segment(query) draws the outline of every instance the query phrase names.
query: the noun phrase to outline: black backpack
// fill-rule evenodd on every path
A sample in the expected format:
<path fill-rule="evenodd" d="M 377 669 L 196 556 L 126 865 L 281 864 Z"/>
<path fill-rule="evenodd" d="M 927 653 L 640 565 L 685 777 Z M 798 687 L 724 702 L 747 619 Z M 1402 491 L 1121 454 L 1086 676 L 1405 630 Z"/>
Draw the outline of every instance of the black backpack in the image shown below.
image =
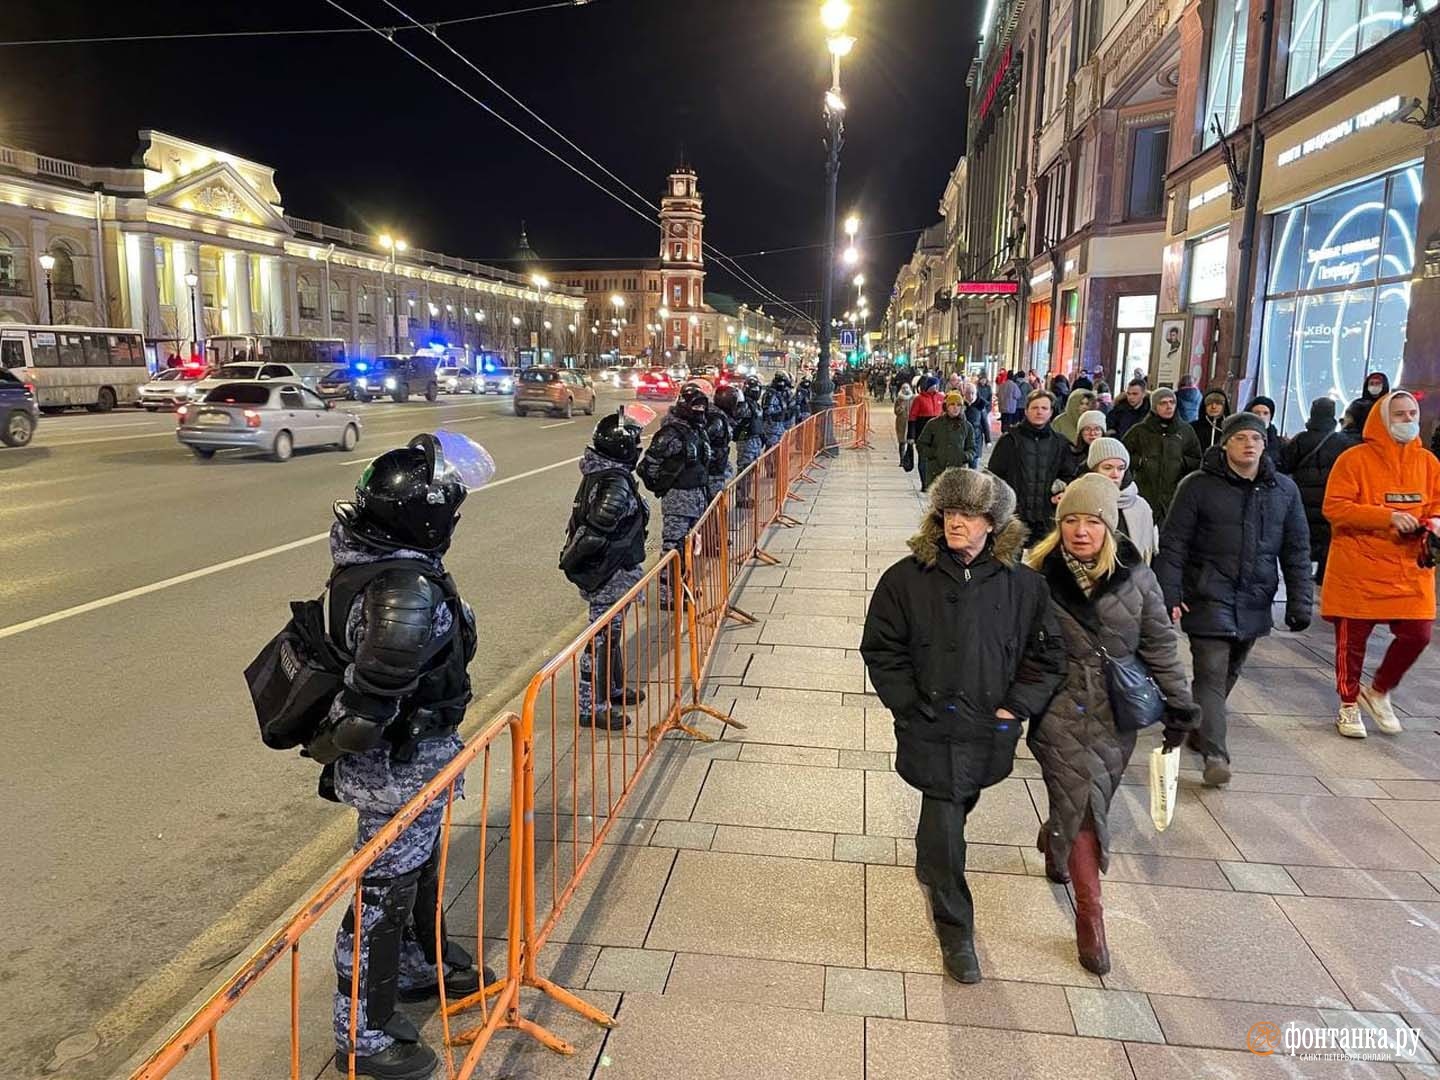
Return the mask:
<path fill-rule="evenodd" d="M 310 743 L 328 714 L 333 700 L 343 687 L 344 671 L 351 658 L 336 641 L 343 641 L 344 625 L 355 597 L 375 578 L 393 568 L 416 569 L 441 586 L 450 601 L 456 598 L 455 588 L 448 575 L 433 571 L 412 559 L 388 559 L 336 569 L 329 581 L 326 594 L 312 600 L 290 602 L 291 618 L 248 665 L 244 673 L 264 744 L 272 749 L 287 750 Z M 327 598 L 329 610 L 327 633 Z"/>

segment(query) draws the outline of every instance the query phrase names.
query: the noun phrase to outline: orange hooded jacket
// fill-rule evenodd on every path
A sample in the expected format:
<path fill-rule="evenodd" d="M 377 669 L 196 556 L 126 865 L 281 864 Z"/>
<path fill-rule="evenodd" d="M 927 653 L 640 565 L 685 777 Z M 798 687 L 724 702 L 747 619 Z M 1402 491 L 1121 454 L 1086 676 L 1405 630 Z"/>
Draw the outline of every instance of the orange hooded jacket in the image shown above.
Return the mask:
<path fill-rule="evenodd" d="M 1328 618 L 1343 617 L 1385 622 L 1393 620 L 1433 620 L 1436 615 L 1435 571 L 1419 568 L 1420 534 L 1400 535 L 1391 523 L 1391 512 L 1406 512 L 1424 521 L 1440 514 L 1440 461 L 1417 439 L 1404 445 L 1395 441 L 1388 427 L 1388 408 L 1393 394 L 1387 394 L 1372 407 L 1363 430 L 1364 443 L 1341 453 L 1328 479 L 1323 506 L 1324 517 L 1332 524 L 1332 538 L 1321 598 L 1321 615 Z"/>

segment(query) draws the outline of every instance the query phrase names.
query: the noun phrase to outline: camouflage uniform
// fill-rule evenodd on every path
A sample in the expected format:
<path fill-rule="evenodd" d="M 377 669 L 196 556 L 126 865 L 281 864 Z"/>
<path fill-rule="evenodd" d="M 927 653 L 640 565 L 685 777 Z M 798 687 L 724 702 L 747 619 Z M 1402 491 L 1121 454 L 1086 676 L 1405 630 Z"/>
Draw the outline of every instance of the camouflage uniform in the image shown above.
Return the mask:
<path fill-rule="evenodd" d="M 680 552 L 682 574 L 684 569 L 684 543 L 687 536 L 694 527 L 708 505 L 705 488 L 670 489 L 661 499 L 662 517 L 662 552 L 675 550 Z M 668 607 L 673 603 L 671 584 L 668 574 L 662 576 L 660 591 L 662 605 Z"/>
<path fill-rule="evenodd" d="M 611 698 L 617 697 L 624 688 L 623 652 L 621 646 L 624 633 L 624 612 L 616 615 L 596 638 L 594 645 L 595 666 L 599 668 L 592 680 L 591 649 L 586 649 L 580 660 L 579 711 L 582 716 L 605 716 L 612 704 Z M 644 568 L 636 566 L 618 570 L 595 591 L 580 590 L 582 598 L 586 601 L 591 625 L 599 619 L 644 576 Z M 594 711 L 593 693 L 596 688 L 606 697 Z"/>

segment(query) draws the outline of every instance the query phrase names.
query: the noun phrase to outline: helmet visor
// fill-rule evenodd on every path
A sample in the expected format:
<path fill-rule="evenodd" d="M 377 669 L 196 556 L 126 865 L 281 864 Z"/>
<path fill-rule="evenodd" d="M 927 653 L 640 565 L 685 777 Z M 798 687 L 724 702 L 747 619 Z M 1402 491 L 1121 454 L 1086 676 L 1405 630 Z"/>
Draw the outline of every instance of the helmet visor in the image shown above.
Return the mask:
<path fill-rule="evenodd" d="M 434 434 L 435 452 L 434 477 L 436 481 L 456 480 L 468 491 L 474 491 L 482 487 L 492 479 L 496 472 L 496 466 L 493 458 L 484 447 L 468 437 L 455 432 L 441 429 Z"/>

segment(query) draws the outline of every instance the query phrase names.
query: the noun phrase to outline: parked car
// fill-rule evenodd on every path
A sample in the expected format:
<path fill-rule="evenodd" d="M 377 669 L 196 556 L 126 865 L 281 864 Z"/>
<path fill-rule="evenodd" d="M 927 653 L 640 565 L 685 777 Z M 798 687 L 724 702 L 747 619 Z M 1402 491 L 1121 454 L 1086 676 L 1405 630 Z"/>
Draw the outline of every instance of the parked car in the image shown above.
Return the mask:
<path fill-rule="evenodd" d="M 666 368 L 652 368 L 641 372 L 636 383 L 636 399 L 641 400 L 648 398 L 668 400 L 678 396 L 680 383 Z"/>
<path fill-rule="evenodd" d="M 191 398 L 195 386 L 201 381 L 204 371 L 198 367 L 167 368 L 157 373 L 152 380 L 139 386 L 137 390 L 137 404 L 148 411 L 154 412 L 162 408 L 171 408 Z"/>
<path fill-rule="evenodd" d="M 529 367 L 520 372 L 514 391 L 514 415 L 523 417 L 532 411 L 545 411 L 570 418 L 577 406 L 588 415 L 593 415 L 596 405 L 595 391 L 589 379 L 574 371 L 549 367 Z"/>
<path fill-rule="evenodd" d="M 480 380 L 467 366 L 447 366 L 436 369 L 436 376 L 442 392 L 449 394 L 459 394 L 463 393 L 474 394 L 479 392 Z"/>
<path fill-rule="evenodd" d="M 387 394 L 396 402 L 406 402 L 412 394 L 422 394 L 428 402 L 437 400 L 439 392 L 435 357 L 422 355 L 388 355 L 378 357 L 368 365 L 368 371 L 354 379 L 355 395 L 361 402 L 369 402 L 375 397 Z"/>
<path fill-rule="evenodd" d="M 513 368 L 507 367 L 496 367 L 484 374 L 481 393 L 493 393 L 508 395 L 514 393 L 515 373 Z"/>
<path fill-rule="evenodd" d="M 22 447 L 29 443 L 38 424 L 39 410 L 34 391 L 9 371 L 0 367 L 0 442 L 11 447 Z"/>
<path fill-rule="evenodd" d="M 219 449 L 246 448 L 267 451 L 276 461 L 287 461 L 297 448 L 329 446 L 348 451 L 357 446 L 361 431 L 361 419 L 353 412 L 337 408 L 310 389 L 293 382 L 244 381 L 222 384 L 210 390 L 201 401 L 189 403 L 178 408 L 177 439 L 202 459 L 210 459 Z"/>

